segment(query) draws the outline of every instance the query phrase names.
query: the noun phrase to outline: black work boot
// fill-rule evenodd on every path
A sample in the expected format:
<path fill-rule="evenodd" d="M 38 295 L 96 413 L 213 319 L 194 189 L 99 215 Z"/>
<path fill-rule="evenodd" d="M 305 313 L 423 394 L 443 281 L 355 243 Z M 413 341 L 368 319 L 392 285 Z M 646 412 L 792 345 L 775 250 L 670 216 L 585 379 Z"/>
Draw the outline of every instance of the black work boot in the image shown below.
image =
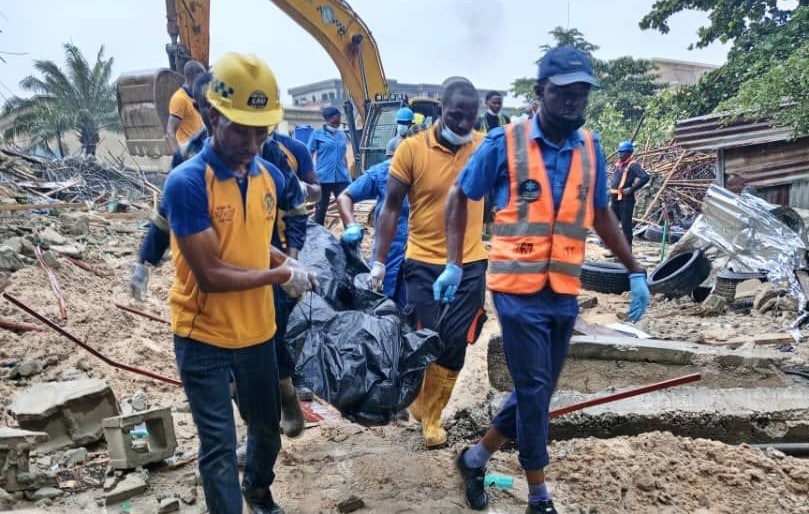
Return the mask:
<path fill-rule="evenodd" d="M 298 399 L 291 378 L 280 380 L 281 400 L 282 414 L 281 423 L 281 427 L 284 434 L 288 437 L 293 438 L 298 436 L 303 432 L 304 426 L 304 421 L 303 414 L 298 403 Z"/>
<path fill-rule="evenodd" d="M 285 511 L 277 504 L 273 500 L 272 495 L 269 489 L 249 489 L 242 486 L 242 494 L 248 508 L 248 511 L 252 514 L 285 514 Z"/>
<path fill-rule="evenodd" d="M 456 459 L 456 464 L 463 478 L 464 484 L 465 497 L 468 505 L 474 510 L 483 510 L 487 508 L 489 501 L 489 497 L 485 490 L 484 480 L 486 471 L 485 467 L 479 468 L 472 468 L 465 465 L 464 456 L 469 449 L 469 447 L 463 449 Z"/>
<path fill-rule="evenodd" d="M 557 514 L 557 511 L 554 506 L 552 500 L 543 500 L 536 504 L 529 504 L 525 512 L 527 514 Z"/>

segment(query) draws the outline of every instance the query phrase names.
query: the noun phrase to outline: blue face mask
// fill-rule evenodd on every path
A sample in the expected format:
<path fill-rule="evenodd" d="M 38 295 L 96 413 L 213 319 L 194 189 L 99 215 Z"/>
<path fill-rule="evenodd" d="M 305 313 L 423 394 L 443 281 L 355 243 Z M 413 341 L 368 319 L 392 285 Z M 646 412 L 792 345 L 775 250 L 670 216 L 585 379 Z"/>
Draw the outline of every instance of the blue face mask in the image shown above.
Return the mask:
<path fill-rule="evenodd" d="M 409 126 L 402 124 L 397 124 L 397 135 L 401 137 L 405 137 L 406 136 L 409 129 Z"/>
<path fill-rule="evenodd" d="M 471 141 L 474 136 L 471 130 L 467 135 L 463 136 L 459 135 L 455 133 L 444 124 L 442 123 L 441 135 L 445 140 L 451 144 L 456 146 L 460 146 L 467 143 Z"/>

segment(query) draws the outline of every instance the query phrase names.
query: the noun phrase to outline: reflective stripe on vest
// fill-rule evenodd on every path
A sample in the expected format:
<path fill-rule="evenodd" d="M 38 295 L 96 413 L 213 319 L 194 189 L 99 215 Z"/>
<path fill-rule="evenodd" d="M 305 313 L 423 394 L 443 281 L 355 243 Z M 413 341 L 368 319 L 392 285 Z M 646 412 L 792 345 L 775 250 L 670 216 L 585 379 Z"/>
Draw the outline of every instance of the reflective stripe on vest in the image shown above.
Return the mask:
<path fill-rule="evenodd" d="M 566 294 L 577 294 L 580 288 L 581 265 L 584 259 L 585 239 L 594 219 L 593 202 L 596 169 L 594 144 L 589 132 L 583 131 L 584 141 L 581 147 L 574 149 L 559 211 L 555 212 L 551 187 L 538 142 L 530 138 L 531 119 L 506 127 L 506 142 L 509 179 L 509 203 L 496 213 L 493 227 L 487 283 L 491 290 L 515 294 L 531 294 L 540 290 L 549 282 L 555 292 Z"/>
<path fill-rule="evenodd" d="M 620 166 L 620 160 L 616 167 L 617 171 L 621 173 L 621 178 L 619 183 L 617 189 L 613 189 L 611 192 L 616 195 L 619 201 L 623 199 L 623 191 L 626 181 L 630 167 L 634 164 L 635 160 L 630 160 L 623 169 Z"/>

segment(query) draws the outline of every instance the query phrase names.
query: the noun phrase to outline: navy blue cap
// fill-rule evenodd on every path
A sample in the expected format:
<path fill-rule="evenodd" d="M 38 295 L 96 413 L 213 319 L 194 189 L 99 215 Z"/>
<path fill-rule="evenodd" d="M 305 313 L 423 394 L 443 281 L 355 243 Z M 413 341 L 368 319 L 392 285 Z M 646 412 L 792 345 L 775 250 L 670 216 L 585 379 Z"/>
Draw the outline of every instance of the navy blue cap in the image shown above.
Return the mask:
<path fill-rule="evenodd" d="M 563 86 L 578 82 L 584 82 L 598 87 L 598 81 L 594 78 L 592 65 L 589 56 L 585 53 L 571 46 L 559 46 L 547 51 L 539 63 L 538 80 L 549 79 L 554 85 Z"/>
<path fill-rule="evenodd" d="M 337 115 L 340 115 L 340 110 L 334 107 L 327 107 L 323 109 L 322 114 L 322 115 L 325 121 Z"/>

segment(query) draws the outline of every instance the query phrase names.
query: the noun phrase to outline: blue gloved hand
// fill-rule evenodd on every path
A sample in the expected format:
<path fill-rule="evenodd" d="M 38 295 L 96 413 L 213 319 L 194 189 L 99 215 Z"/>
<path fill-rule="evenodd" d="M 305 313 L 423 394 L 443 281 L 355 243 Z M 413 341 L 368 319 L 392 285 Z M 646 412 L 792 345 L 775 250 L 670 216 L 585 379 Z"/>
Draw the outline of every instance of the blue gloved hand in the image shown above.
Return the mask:
<path fill-rule="evenodd" d="M 461 282 L 463 272 L 463 268 L 455 264 L 448 263 L 443 271 L 436 280 L 433 285 L 434 300 L 444 303 L 449 303 L 453 301 L 457 290 Z"/>
<path fill-rule="evenodd" d="M 646 274 L 644 273 L 633 273 L 629 275 L 631 294 L 631 302 L 628 316 L 631 321 L 637 321 L 642 318 L 647 309 L 650 297 L 650 293 L 648 288 Z"/>
<path fill-rule="evenodd" d="M 359 224 L 355 222 L 348 225 L 345 229 L 342 236 L 342 240 L 346 243 L 352 244 L 357 243 L 362 240 L 363 236 L 362 228 Z"/>

